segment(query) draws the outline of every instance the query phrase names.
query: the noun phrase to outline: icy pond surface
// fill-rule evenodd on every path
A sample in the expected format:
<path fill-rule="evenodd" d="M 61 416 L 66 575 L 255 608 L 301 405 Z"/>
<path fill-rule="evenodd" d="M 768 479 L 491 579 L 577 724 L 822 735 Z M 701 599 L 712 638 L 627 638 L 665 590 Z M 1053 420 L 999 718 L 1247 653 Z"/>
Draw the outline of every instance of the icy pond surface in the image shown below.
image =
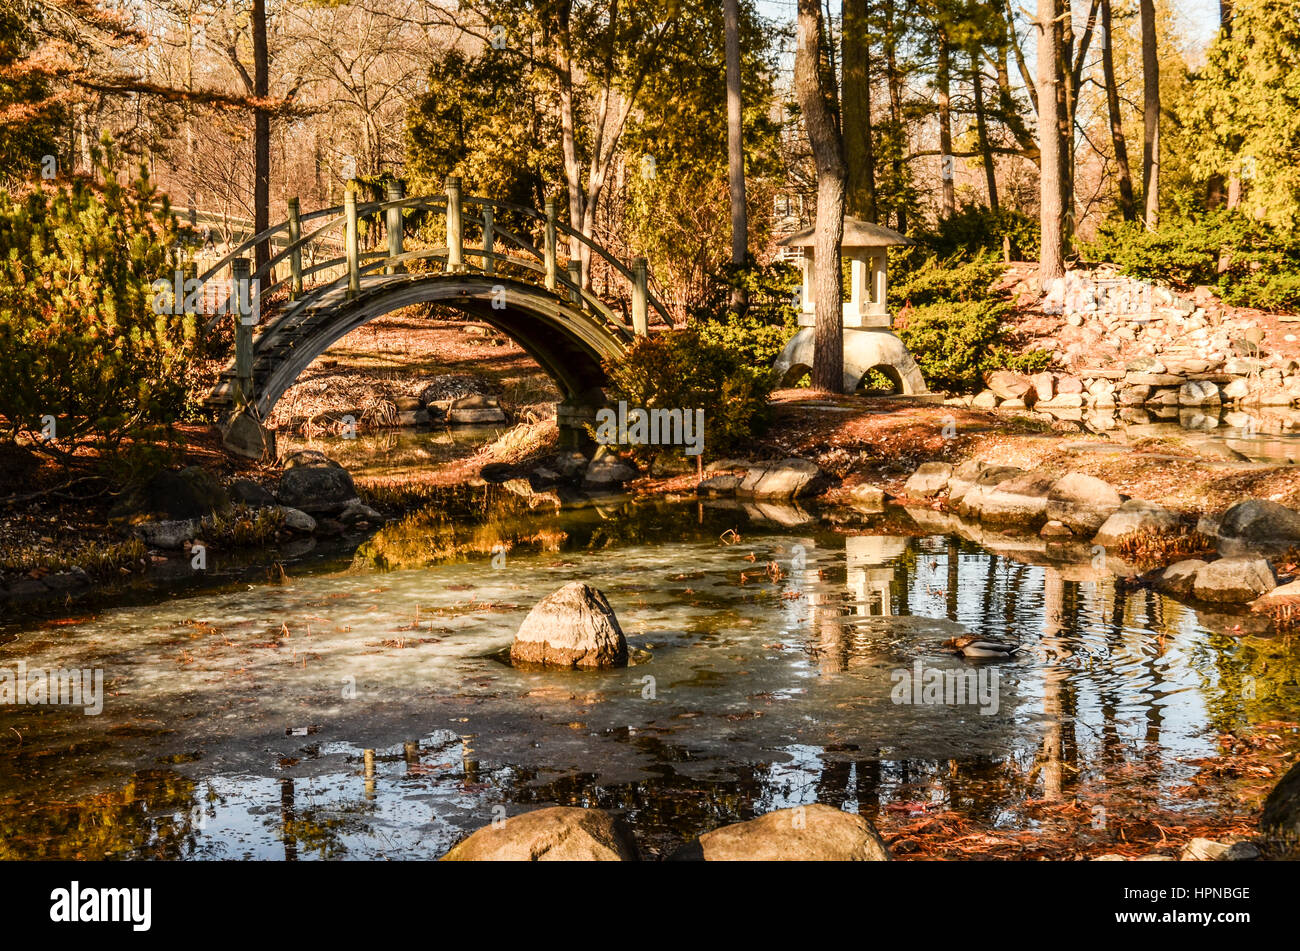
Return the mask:
<path fill-rule="evenodd" d="M 0 851 L 2 857 L 243 858 L 433 858 L 492 819 L 549 804 L 599 805 L 628 817 L 647 856 L 664 855 L 702 831 L 786 806 L 822 801 L 884 821 L 900 811 L 950 807 L 985 828 L 1026 828 L 1025 801 L 1082 796 L 1089 783 L 1136 781 L 1153 807 L 1184 809 L 1180 794 L 1223 731 L 1300 714 L 1296 647 L 1233 616 L 1207 616 L 1146 590 L 1123 590 L 1090 563 L 1054 566 L 1039 552 L 991 549 L 900 514 L 846 518 L 797 509 L 620 502 L 558 510 L 537 501 L 467 523 L 433 516 L 387 527 L 349 566 L 291 566 L 284 583 L 229 583 L 73 618 L 11 625 L 0 632 L 0 669 L 100 668 L 104 673 L 103 713 L 93 717 L 69 706 L 0 706 Z M 575 579 L 604 590 L 630 642 L 632 666 L 599 672 L 517 671 L 502 660 L 514 633 L 535 601 Z M 1011 661 L 980 664 L 944 653 L 939 642 L 965 630 L 1011 639 L 1025 648 Z M 934 697 L 898 685 L 933 670 L 978 674 L 982 695 Z M 375 568 L 419 561 L 422 551 L 452 560 L 420 567 Z"/>

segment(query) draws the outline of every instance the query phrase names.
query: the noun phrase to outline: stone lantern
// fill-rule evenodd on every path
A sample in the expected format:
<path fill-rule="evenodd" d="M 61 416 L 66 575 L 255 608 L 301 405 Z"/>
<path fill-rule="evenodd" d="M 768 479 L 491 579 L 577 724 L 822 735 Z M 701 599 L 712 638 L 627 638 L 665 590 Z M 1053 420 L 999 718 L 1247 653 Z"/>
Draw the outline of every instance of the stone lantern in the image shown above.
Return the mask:
<path fill-rule="evenodd" d="M 868 372 L 874 369 L 881 371 L 894 385 L 895 390 L 904 395 L 928 394 L 928 390 L 919 369 L 904 344 L 891 330 L 892 319 L 887 306 L 887 247 L 913 244 L 909 238 L 889 228 L 846 215 L 841 248 L 842 258 L 850 264 L 849 298 L 843 303 L 844 351 L 844 390 L 852 393 Z M 813 290 L 815 227 L 782 239 L 779 246 L 800 249 L 803 278 L 798 322 L 801 329 L 786 347 L 775 365 L 787 382 L 791 382 L 811 369 L 815 310 Z"/>

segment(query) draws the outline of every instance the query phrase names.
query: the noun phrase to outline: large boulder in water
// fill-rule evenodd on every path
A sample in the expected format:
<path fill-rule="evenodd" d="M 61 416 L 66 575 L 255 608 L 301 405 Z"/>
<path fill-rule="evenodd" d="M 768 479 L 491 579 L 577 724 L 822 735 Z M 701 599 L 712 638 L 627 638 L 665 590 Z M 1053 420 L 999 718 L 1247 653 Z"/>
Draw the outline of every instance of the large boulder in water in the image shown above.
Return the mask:
<path fill-rule="evenodd" d="M 1033 473 L 1026 473 L 1000 482 L 989 490 L 983 492 L 978 514 L 984 524 L 996 530 L 1011 531 L 1037 531 L 1047 521 L 1048 494 L 1055 481 L 1052 477 Z M 978 485 L 967 497 L 979 490 Z"/>
<path fill-rule="evenodd" d="M 338 513 L 358 498 L 354 483 L 349 473 L 338 464 L 319 454 L 298 453 L 285 462 L 288 467 L 280 479 L 277 496 L 280 503 L 313 515 Z"/>
<path fill-rule="evenodd" d="M 1267 500 L 1251 499 L 1236 504 L 1227 510 L 1219 521 L 1217 537 L 1218 549 L 1222 555 L 1235 555 L 1250 551 L 1279 552 L 1300 543 L 1300 513 L 1279 504 Z"/>
<path fill-rule="evenodd" d="M 572 582 L 537 603 L 524 620 L 511 647 L 511 661 L 565 668 L 597 668 L 626 666 L 628 656 L 626 640 L 612 609 L 601 592 L 582 582 Z"/>
<path fill-rule="evenodd" d="M 1243 556 L 1222 558 L 1204 565 L 1196 572 L 1193 583 L 1193 596 L 1200 601 L 1227 603 L 1246 603 L 1276 588 L 1276 581 L 1268 561 L 1260 557 Z"/>
<path fill-rule="evenodd" d="M 1103 480 L 1081 473 L 1074 472 L 1063 476 L 1054 483 L 1048 495 L 1047 518 L 1061 522 L 1077 534 L 1084 535 L 1095 533 L 1122 504 L 1122 499 L 1115 488 Z"/>
<path fill-rule="evenodd" d="M 454 847 L 443 857 L 442 861 L 635 861 L 640 859 L 632 833 L 625 821 L 599 810 L 570 807 L 551 807 L 525 813 L 478 830 Z"/>
<path fill-rule="evenodd" d="M 1161 533 L 1178 531 L 1180 521 L 1177 516 L 1157 504 L 1137 499 L 1131 499 L 1122 504 L 1104 522 L 1094 538 L 1094 543 L 1108 548 L 1116 545 L 1125 536 L 1139 531 Z"/>
<path fill-rule="evenodd" d="M 775 811 L 749 821 L 722 827 L 700 836 L 698 840 L 675 853 L 674 860 L 734 861 L 890 861 L 891 856 L 882 838 L 866 818 L 822 804 L 813 804 Z"/>
<path fill-rule="evenodd" d="M 112 515 L 123 516 L 139 514 L 153 514 L 176 520 L 201 518 L 229 509 L 231 505 L 230 497 L 214 474 L 198 466 L 190 466 L 178 471 L 160 470 L 124 497 L 114 508 Z"/>

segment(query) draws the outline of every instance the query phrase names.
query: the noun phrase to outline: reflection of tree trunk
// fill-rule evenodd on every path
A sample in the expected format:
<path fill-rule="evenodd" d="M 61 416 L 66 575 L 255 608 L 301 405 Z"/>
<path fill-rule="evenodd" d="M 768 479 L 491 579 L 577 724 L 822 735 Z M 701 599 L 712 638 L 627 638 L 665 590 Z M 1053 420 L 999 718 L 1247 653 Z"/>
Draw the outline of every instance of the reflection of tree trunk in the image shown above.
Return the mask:
<path fill-rule="evenodd" d="M 814 628 L 816 632 L 820 672 L 824 674 L 843 672 L 848 668 L 848 647 L 846 641 L 842 614 L 838 602 L 828 598 L 826 594 L 819 592 L 811 592 L 809 597 L 812 604 Z"/>
<path fill-rule="evenodd" d="M 946 543 L 947 550 L 946 563 L 946 614 L 949 620 L 957 622 L 958 614 L 959 566 L 959 547 L 955 538 L 949 536 Z"/>
<path fill-rule="evenodd" d="M 1048 658 L 1044 676 L 1044 716 L 1049 725 L 1043 738 L 1038 764 L 1043 779 L 1044 799 L 1059 800 L 1063 792 L 1063 728 L 1062 687 L 1068 672 L 1056 666 L 1055 660 L 1067 652 L 1066 644 L 1060 636 L 1064 614 L 1064 584 L 1058 569 L 1047 568 L 1044 575 L 1044 628 L 1042 642 Z"/>
<path fill-rule="evenodd" d="M 292 831 L 296 818 L 294 781 L 290 779 L 283 779 L 280 785 L 281 799 L 281 825 L 284 856 L 284 861 L 296 861 L 298 857 L 298 851 L 296 837 Z"/>

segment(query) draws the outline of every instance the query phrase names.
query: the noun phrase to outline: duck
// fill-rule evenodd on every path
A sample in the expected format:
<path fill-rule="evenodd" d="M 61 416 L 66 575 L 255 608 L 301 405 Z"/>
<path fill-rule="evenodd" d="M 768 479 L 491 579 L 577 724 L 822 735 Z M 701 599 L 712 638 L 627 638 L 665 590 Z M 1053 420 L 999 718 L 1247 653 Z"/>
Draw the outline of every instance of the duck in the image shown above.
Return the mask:
<path fill-rule="evenodd" d="M 1009 658 L 1024 648 L 1020 645 L 1014 645 L 996 638 L 973 634 L 968 634 L 948 639 L 942 642 L 942 646 L 951 652 L 970 658 Z"/>

